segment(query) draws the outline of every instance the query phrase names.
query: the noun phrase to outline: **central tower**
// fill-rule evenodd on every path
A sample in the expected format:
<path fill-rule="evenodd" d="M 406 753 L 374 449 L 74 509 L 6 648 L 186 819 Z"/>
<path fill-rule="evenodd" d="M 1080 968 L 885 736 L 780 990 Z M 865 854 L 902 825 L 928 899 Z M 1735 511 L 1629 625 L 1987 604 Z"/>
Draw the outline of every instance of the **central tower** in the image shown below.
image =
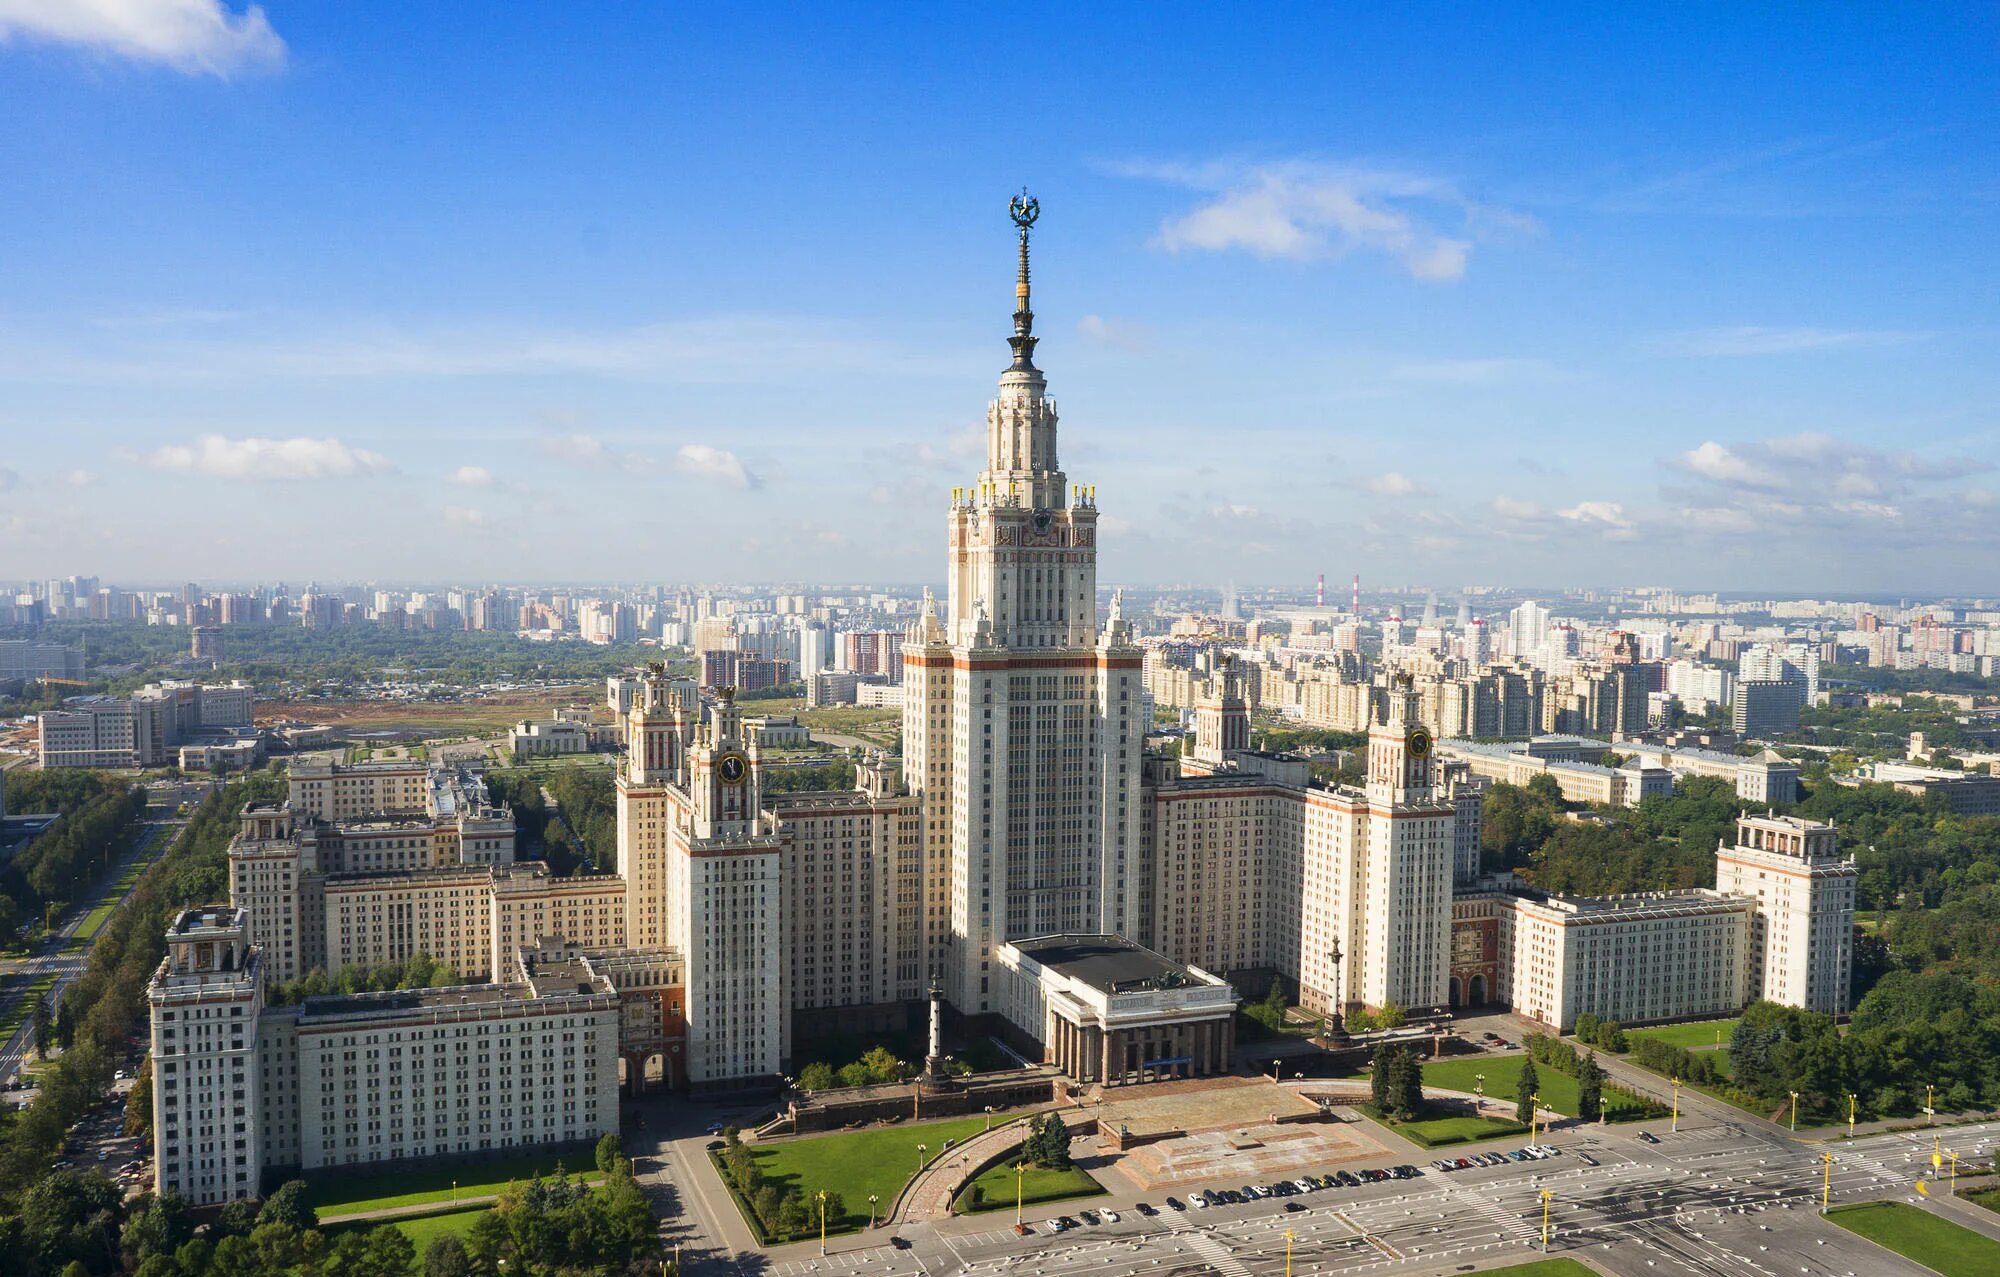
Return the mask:
<path fill-rule="evenodd" d="M 907 782 L 923 801 L 926 881 L 924 912 L 931 953 L 953 1005 L 968 1015 L 994 1010 L 992 947 L 1001 940 L 1064 932 L 1124 932 L 1137 916 L 1142 655 L 1131 643 L 1116 602 L 1101 633 L 1096 608 L 1096 508 L 1093 490 L 1069 483 L 1058 462 L 1056 406 L 1035 363 L 1028 249 L 1040 206 L 1024 192 L 1009 204 L 1019 243 L 1010 363 L 988 408 L 987 464 L 972 486 L 954 489 L 948 514 L 948 595 L 942 619 L 929 601 L 905 642 L 904 752 Z"/>

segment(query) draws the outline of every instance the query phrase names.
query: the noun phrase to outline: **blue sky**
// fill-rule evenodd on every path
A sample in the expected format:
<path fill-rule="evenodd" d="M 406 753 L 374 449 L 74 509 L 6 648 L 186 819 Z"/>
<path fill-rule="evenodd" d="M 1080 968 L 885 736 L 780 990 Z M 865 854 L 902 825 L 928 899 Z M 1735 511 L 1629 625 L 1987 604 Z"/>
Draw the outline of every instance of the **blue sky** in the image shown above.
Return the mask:
<path fill-rule="evenodd" d="M 1631 18 L 1594 6 L 1380 8 L 1334 13 L 1189 5 L 770 7 L 219 4 L 214 0 L 0 0 L 0 577 L 91 571 L 124 582 L 235 578 L 925 581 L 942 575 L 945 498 L 979 468 L 984 407 L 1005 360 L 1013 249 L 1004 200 L 1025 182 L 1040 197 L 1035 306 L 1071 478 L 1099 485 L 1106 580 L 1269 583 L 1362 573 L 1368 581 L 2000 594 L 2000 314 L 2000 21 L 1989 7 L 1693 6 Z"/>

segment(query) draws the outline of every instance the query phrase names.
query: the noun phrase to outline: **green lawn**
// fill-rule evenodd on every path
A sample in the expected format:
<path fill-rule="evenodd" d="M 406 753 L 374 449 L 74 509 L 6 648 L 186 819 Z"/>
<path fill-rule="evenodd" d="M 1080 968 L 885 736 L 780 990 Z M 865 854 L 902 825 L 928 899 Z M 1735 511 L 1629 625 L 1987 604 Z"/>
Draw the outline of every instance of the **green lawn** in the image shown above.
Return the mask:
<path fill-rule="evenodd" d="M 47 975 L 17 989 L 9 988 L 6 993 L 16 999 L 0 1017 L 0 1043 L 8 1040 L 31 1015 L 37 1000 L 54 986 L 57 976 Z"/>
<path fill-rule="evenodd" d="M 1577 1261 L 1565 1258 L 1552 1258 L 1481 1271 L 1481 1277 L 1598 1277 L 1598 1271 Z"/>
<path fill-rule="evenodd" d="M 1877 1202 L 1834 1208 L 1828 1215 L 1834 1223 L 1947 1277 L 1989 1277 L 2000 1270 L 2000 1242 L 1902 1202 Z"/>
<path fill-rule="evenodd" d="M 349 1177 L 330 1178 L 309 1183 L 309 1203 L 322 1215 L 343 1215 L 372 1210 L 429 1203 L 448 1203 L 456 1198 L 497 1195 L 511 1180 L 525 1180 L 536 1174 L 553 1175 L 560 1160 L 543 1155 L 523 1155 L 455 1167 L 425 1168 Z M 592 1166 L 589 1150 L 582 1150 L 571 1156 L 564 1169 L 572 1174 L 581 1169 L 587 1182 L 599 1182 L 604 1177 Z"/>
<path fill-rule="evenodd" d="M 1485 1074 L 1485 1093 L 1490 1103 L 1497 1098 L 1511 1110 L 1516 1098 L 1517 1083 L 1525 1055 L 1494 1058 L 1463 1058 L 1423 1062 L 1424 1083 L 1427 1088 L 1473 1092 L 1477 1074 Z M 1574 1117 L 1579 1099 L 1576 1080 L 1545 1066 L 1537 1065 L 1540 1107 Z M 1652 1114 L 1656 1106 L 1608 1083 L 1603 1087 L 1604 1105 L 1611 1121 L 1632 1120 Z"/>
<path fill-rule="evenodd" d="M 1525 1125 L 1491 1116 L 1447 1115 L 1398 1124 L 1376 1119 L 1391 1130 L 1427 1148 L 1526 1134 L 1528 1129 Z M 1376 1117 L 1366 1105 L 1361 1110 L 1371 1117 Z"/>
<path fill-rule="evenodd" d="M 446 1235 L 467 1236 L 480 1219 L 491 1211 L 491 1206 L 477 1206 L 455 1210 L 447 1210 L 390 1220 L 360 1220 L 329 1225 L 324 1231 L 331 1236 L 348 1231 L 363 1231 L 383 1225 L 393 1225 L 408 1236 L 420 1261 L 428 1247 L 435 1238 Z"/>
<path fill-rule="evenodd" d="M 825 1188 L 840 1193 L 847 1213 L 837 1222 L 829 1218 L 829 1231 L 850 1231 L 867 1225 L 870 1194 L 879 1196 L 878 1218 L 918 1169 L 918 1143 L 927 1144 L 926 1163 L 941 1155 L 946 1140 L 961 1141 L 986 1129 L 984 1116 L 914 1124 L 904 1124 L 819 1136 L 812 1136 L 752 1147 L 753 1156 L 764 1179 L 782 1186 L 794 1186 L 807 1195 Z"/>
<path fill-rule="evenodd" d="M 87 913 L 70 942 L 71 947 L 79 947 L 93 940 L 108 921 L 125 894 L 131 890 L 167 842 L 154 830 L 145 835 L 147 841 L 144 849 L 99 899 L 98 903 Z"/>
<path fill-rule="evenodd" d="M 1086 1172 L 1073 1166 L 1062 1171 L 1032 1167 L 1021 1177 L 1019 1201 L 1024 1205 L 1100 1195 L 1105 1192 L 1102 1186 Z M 1016 1201 L 1016 1175 L 1010 1164 L 1001 1164 L 982 1174 L 961 1194 L 955 1209 L 965 1213 L 1014 1208 Z M 978 1190 L 980 1205 L 972 1205 L 973 1190 Z"/>
<path fill-rule="evenodd" d="M 1721 1045 L 1726 1048 L 1738 1020 L 1728 1019 L 1685 1023 L 1626 1030 L 1628 1040 L 1651 1039 L 1688 1050 L 1713 1049 L 1717 1046 L 1717 1034 L 1719 1030 Z"/>

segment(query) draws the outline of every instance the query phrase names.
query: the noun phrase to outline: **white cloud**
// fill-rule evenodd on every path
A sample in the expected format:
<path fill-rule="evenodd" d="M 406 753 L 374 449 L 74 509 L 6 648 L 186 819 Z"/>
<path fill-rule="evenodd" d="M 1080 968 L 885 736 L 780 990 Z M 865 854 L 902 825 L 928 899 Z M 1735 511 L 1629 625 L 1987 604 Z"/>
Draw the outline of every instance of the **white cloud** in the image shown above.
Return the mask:
<path fill-rule="evenodd" d="M 604 464 L 618 460 L 617 455 L 599 439 L 581 432 L 571 432 L 544 438 L 539 441 L 541 449 L 552 457 L 581 464 Z"/>
<path fill-rule="evenodd" d="M 1361 486 L 1368 492 L 1374 495 L 1390 498 L 1424 497 L 1433 495 L 1432 490 L 1399 472 L 1393 471 L 1364 480 Z"/>
<path fill-rule="evenodd" d="M 261 480 L 307 480 L 362 477 L 394 473 L 389 461 L 378 453 L 349 446 L 336 439 L 291 438 L 283 440 L 253 437 L 233 438 L 214 434 L 203 436 L 192 445 L 167 445 L 141 457 L 142 463 L 156 469 L 196 473 L 219 478 Z"/>
<path fill-rule="evenodd" d="M 1827 350 L 1895 345 L 1921 340 L 1923 333 L 1874 330 L 1849 330 L 1803 327 L 1731 326 L 1663 335 L 1652 344 L 1659 353 L 1695 357 L 1748 357 L 1802 353 Z"/>
<path fill-rule="evenodd" d="M 1623 506 L 1617 503 L 1598 501 L 1584 501 L 1573 507 L 1558 512 L 1558 517 L 1574 523 L 1602 531 L 1608 540 L 1625 540 L 1634 538 L 1637 533 L 1636 523 L 1627 516 Z"/>
<path fill-rule="evenodd" d="M 761 478 L 748 469 L 739 457 L 732 453 L 703 444 L 688 444 L 681 446 L 676 455 L 676 468 L 683 472 L 730 485 L 740 489 L 752 489 L 761 486 Z"/>
<path fill-rule="evenodd" d="M 1541 509 L 1536 503 L 1504 496 L 1493 498 L 1491 505 L 1495 513 L 1506 519 L 1518 521 L 1538 521 L 1544 517 Z"/>
<path fill-rule="evenodd" d="M 88 49 L 135 61 L 160 63 L 186 73 L 226 77 L 239 70 L 275 69 L 283 65 L 287 48 L 257 4 L 238 12 L 220 0 L 0 0 L 0 40 L 18 36 Z"/>
<path fill-rule="evenodd" d="M 93 486 L 98 480 L 96 475 L 84 468 L 74 468 L 67 471 L 62 478 L 69 487 L 78 488 Z"/>
<path fill-rule="evenodd" d="M 488 518 L 483 511 L 468 507 L 453 505 L 447 505 L 444 511 L 446 522 L 452 526 L 469 527 L 484 525 Z"/>
<path fill-rule="evenodd" d="M 495 477 L 489 468 L 475 465 L 466 465 L 460 467 L 447 476 L 446 481 L 455 485 L 469 487 L 487 487 L 493 484 Z"/>
<path fill-rule="evenodd" d="M 1532 219 L 1475 204 L 1446 182 L 1418 175 L 1304 162 L 1247 166 L 1120 166 L 1122 175 L 1166 181 L 1209 191 L 1213 197 L 1193 210 L 1165 221 L 1156 242 L 1171 252 L 1244 250 L 1257 257 L 1304 261 L 1336 258 L 1356 250 L 1386 255 L 1415 279 L 1446 282 L 1463 277 L 1474 242 L 1493 228 L 1531 229 Z"/>
<path fill-rule="evenodd" d="M 1680 463 L 1684 469 L 1709 480 L 1729 485 L 1768 488 L 1780 487 L 1782 482 L 1778 477 L 1734 452 L 1723 444 L 1710 440 L 1681 455 Z"/>

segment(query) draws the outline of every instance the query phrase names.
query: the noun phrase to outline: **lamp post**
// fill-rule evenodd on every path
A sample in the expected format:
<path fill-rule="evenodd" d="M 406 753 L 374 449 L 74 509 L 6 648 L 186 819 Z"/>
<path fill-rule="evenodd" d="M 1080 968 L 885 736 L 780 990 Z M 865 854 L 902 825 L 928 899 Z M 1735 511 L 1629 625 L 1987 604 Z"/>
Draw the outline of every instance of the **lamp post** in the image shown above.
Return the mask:
<path fill-rule="evenodd" d="M 1016 1219 L 1017 1227 L 1023 1223 L 1023 1186 L 1025 1173 L 1029 1168 L 1029 1163 L 1022 1161 L 1013 1167 L 1017 1182 L 1017 1202 Z"/>
<path fill-rule="evenodd" d="M 928 1147 L 927 1143 L 919 1143 L 916 1147 L 918 1156 L 917 1161 L 917 1171 L 920 1173 L 925 1164 Z"/>
<path fill-rule="evenodd" d="M 1281 1082 L 1281 1060 L 1274 1058 L 1272 1062 L 1273 1066 L 1273 1081 L 1275 1085 Z"/>
<path fill-rule="evenodd" d="M 1927 1125 L 1934 1124 L 1935 1115 L 1934 1100 L 1934 1088 L 1932 1084 L 1926 1084 L 1926 1104 L 1925 1109 L 1927 1116 Z"/>
<path fill-rule="evenodd" d="M 1529 1097 L 1530 1115 L 1530 1145 L 1537 1144 L 1536 1134 L 1538 1117 L 1538 1092 L 1531 1092 Z"/>
<path fill-rule="evenodd" d="M 1295 1236 L 1293 1229 L 1287 1228 L 1283 1234 L 1286 1244 L 1285 1277 L 1291 1277 L 1292 1269 L 1292 1249 Z"/>
<path fill-rule="evenodd" d="M 1484 1086 L 1485 1074 L 1476 1072 L 1475 1078 L 1476 1114 L 1483 1114 Z"/>
<path fill-rule="evenodd" d="M 820 1210 L 820 1252 L 821 1256 L 826 1256 L 826 1207 L 828 1196 L 827 1192 L 822 1189 L 815 1194 Z"/>
<path fill-rule="evenodd" d="M 1854 1138 L 1856 1113 L 1856 1096 L 1850 1091 L 1847 1097 L 1849 1101 L 1848 1134 L 1849 1139 Z"/>
<path fill-rule="evenodd" d="M 870 1206 L 870 1217 L 869 1228 L 872 1230 L 875 1225 L 877 1205 L 879 1201 L 879 1195 L 875 1194 L 870 1194 L 867 1199 Z"/>
<path fill-rule="evenodd" d="M 1797 1104 L 1800 1093 L 1796 1091 L 1788 1092 L 1790 1099 L 1790 1130 L 1796 1132 Z"/>
<path fill-rule="evenodd" d="M 1830 1198 L 1830 1176 L 1833 1159 L 1831 1152 L 1822 1151 L 1823 1173 L 1822 1215 L 1826 1214 L 1829 1208 Z"/>
<path fill-rule="evenodd" d="M 986 1105 L 983 1110 L 985 1117 L 985 1130 L 990 1131 L 991 1127 L 991 1116 L 994 1110 L 992 1105 Z"/>
<path fill-rule="evenodd" d="M 1669 1078 L 1672 1089 L 1672 1114 L 1670 1132 L 1678 1133 L 1678 1100 L 1682 1083 L 1676 1075 Z"/>
<path fill-rule="evenodd" d="M 1539 1191 L 1543 1207 L 1542 1236 L 1542 1248 L 1545 1254 L 1549 1252 L 1550 1220 L 1550 1205 L 1554 1195 L 1551 1190 L 1544 1188 Z"/>

